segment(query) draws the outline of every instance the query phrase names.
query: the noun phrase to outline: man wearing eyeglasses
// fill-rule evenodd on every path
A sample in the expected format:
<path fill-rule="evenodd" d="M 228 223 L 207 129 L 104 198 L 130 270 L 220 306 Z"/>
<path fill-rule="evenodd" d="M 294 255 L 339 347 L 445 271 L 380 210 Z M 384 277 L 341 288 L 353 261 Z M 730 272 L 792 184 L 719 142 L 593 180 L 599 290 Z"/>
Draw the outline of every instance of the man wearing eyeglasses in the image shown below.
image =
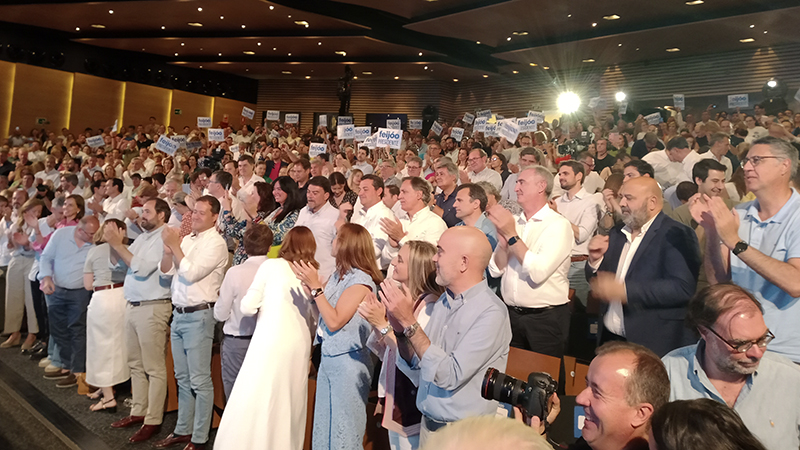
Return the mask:
<path fill-rule="evenodd" d="M 689 202 L 692 216 L 703 227 L 707 236 L 704 266 L 710 285 L 730 281 L 752 292 L 764 307 L 764 320 L 777 337 L 770 349 L 787 357 L 796 363 L 800 363 L 800 305 L 797 300 L 800 296 L 800 196 L 790 185 L 790 181 L 797 172 L 799 151 L 787 141 L 768 136 L 755 141 L 746 157 L 741 160 L 747 189 L 756 196 L 756 200 L 737 205 L 731 214 L 720 197 L 698 197 Z"/>
<path fill-rule="evenodd" d="M 797 449 L 800 445 L 800 371 L 786 358 L 766 349 L 775 337 L 765 323 L 761 303 L 745 289 L 732 284 L 724 283 L 705 288 L 694 297 L 688 307 L 688 321 L 698 332 L 700 339 L 697 344 L 674 350 L 663 358 L 670 380 L 670 401 L 707 398 L 726 404 L 737 412 L 747 427 L 768 449 Z"/>

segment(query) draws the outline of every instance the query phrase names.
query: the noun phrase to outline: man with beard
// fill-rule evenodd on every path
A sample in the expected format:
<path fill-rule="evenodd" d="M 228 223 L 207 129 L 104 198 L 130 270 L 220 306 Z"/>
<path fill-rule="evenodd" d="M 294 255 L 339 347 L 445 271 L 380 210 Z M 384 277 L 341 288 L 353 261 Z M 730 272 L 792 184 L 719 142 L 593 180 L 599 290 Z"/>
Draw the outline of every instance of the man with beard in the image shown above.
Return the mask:
<path fill-rule="evenodd" d="M 586 272 L 594 297 L 608 304 L 597 336 L 601 343 L 616 340 L 626 340 L 643 345 L 661 356 L 674 349 L 691 343 L 693 338 L 683 322 L 689 300 L 695 292 L 701 262 L 697 238 L 693 230 L 662 213 L 662 194 L 656 181 L 648 177 L 631 178 L 623 184 L 619 194 L 623 223 L 614 227 L 608 236 L 594 236 L 588 247 L 589 257 Z"/>
<path fill-rule="evenodd" d="M 731 284 L 718 284 L 702 290 L 689 304 L 688 320 L 701 336 L 697 344 L 675 350 L 663 358 L 670 380 L 671 388 L 670 401 L 708 398 L 727 405 L 735 410 L 749 430 L 769 449 L 800 448 L 800 385 L 800 372 L 790 360 L 774 352 L 767 352 L 767 346 L 775 337 L 765 324 L 762 306 L 754 296 L 741 287 Z"/>

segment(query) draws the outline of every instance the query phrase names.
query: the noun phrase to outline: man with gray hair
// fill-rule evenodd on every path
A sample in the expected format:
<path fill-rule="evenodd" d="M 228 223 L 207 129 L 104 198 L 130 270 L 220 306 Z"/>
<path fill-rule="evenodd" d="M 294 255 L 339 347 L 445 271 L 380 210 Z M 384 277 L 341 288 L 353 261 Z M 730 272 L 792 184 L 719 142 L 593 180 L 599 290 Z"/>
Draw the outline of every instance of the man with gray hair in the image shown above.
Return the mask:
<path fill-rule="evenodd" d="M 479 148 L 470 150 L 468 157 L 468 175 L 472 183 L 476 183 L 482 181 L 487 181 L 493 184 L 498 189 L 502 188 L 503 183 L 501 175 L 487 166 L 487 155 L 485 151 Z"/>
<path fill-rule="evenodd" d="M 487 211 L 488 217 L 498 230 L 498 243 L 489 265 L 491 275 L 497 277 L 502 276 L 501 288 L 503 299 L 507 305 L 513 334 L 511 345 L 560 358 L 564 354 L 569 332 L 570 314 L 568 303 L 570 255 L 573 247 L 574 237 L 571 224 L 565 217 L 552 210 L 548 205 L 554 182 L 554 175 L 543 166 L 534 166 L 520 172 L 516 184 L 516 192 L 519 204 L 523 209 L 522 214 L 514 215 L 498 204 Z"/>
<path fill-rule="evenodd" d="M 442 158 L 435 164 L 435 179 L 438 187 L 442 191 L 435 195 L 435 204 L 433 211 L 443 219 L 448 227 L 455 226 L 460 220 L 457 216 L 454 206 L 456 195 L 456 189 L 458 185 L 459 171 L 456 165 L 448 158 Z"/>
<path fill-rule="evenodd" d="M 401 180 L 397 176 L 397 166 L 395 162 L 390 157 L 389 159 L 385 159 L 381 162 L 379 170 L 384 186 L 395 185 L 399 186 L 401 184 Z"/>
<path fill-rule="evenodd" d="M 381 229 L 389 238 L 388 245 L 384 245 L 383 256 L 384 260 L 391 261 L 404 243 L 410 240 L 420 240 L 436 244 L 443 232 L 448 228 L 441 218 L 431 211 L 429 205 L 431 201 L 431 188 L 428 182 L 418 177 L 406 177 L 400 187 L 399 201 L 404 214 L 398 218 L 380 218 Z"/>
<path fill-rule="evenodd" d="M 706 230 L 706 242 L 704 266 L 710 285 L 730 281 L 750 291 L 763 306 L 766 325 L 773 331 L 776 338 L 769 348 L 800 364 L 800 305 L 797 300 L 800 296 L 800 196 L 790 185 L 790 180 L 797 174 L 798 150 L 788 142 L 770 136 L 755 140 L 746 157 L 741 162 L 748 191 L 755 194 L 756 200 L 737 205 L 731 214 L 721 197 L 695 196 L 690 201 L 692 216 Z"/>

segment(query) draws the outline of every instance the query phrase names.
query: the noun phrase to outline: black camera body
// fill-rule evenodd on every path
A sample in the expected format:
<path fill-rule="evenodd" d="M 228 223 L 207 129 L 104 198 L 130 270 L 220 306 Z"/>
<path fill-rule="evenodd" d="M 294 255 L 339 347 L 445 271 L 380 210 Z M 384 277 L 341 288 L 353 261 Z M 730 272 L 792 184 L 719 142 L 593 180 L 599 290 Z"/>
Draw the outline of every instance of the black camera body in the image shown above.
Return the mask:
<path fill-rule="evenodd" d="M 558 384 L 547 372 L 534 372 L 529 374 L 527 383 L 503 373 L 493 368 L 488 368 L 482 383 L 481 392 L 482 397 L 488 400 L 494 400 L 518 407 L 529 417 L 538 417 L 544 424 L 548 411 L 548 400 L 556 391 Z"/>

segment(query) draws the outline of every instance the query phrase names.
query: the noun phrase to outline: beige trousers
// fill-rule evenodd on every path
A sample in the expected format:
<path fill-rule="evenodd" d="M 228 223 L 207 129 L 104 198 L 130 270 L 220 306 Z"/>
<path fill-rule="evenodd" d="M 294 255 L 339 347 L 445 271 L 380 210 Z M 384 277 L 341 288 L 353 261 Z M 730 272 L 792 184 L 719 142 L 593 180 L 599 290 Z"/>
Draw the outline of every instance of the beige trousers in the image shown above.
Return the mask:
<path fill-rule="evenodd" d="M 36 314 L 34 309 L 30 283 L 28 276 L 34 261 L 34 257 L 14 256 L 9 263 L 6 275 L 4 335 L 20 331 L 24 313 L 27 313 L 27 320 L 28 332 L 34 334 L 39 332 Z"/>
<path fill-rule="evenodd" d="M 132 388 L 132 401 L 131 416 L 145 416 L 144 425 L 157 425 L 162 423 L 167 390 L 166 347 L 169 331 L 168 323 L 172 313 L 172 306 L 170 302 L 164 302 L 135 306 L 127 305 L 125 326 L 126 341 Z"/>

